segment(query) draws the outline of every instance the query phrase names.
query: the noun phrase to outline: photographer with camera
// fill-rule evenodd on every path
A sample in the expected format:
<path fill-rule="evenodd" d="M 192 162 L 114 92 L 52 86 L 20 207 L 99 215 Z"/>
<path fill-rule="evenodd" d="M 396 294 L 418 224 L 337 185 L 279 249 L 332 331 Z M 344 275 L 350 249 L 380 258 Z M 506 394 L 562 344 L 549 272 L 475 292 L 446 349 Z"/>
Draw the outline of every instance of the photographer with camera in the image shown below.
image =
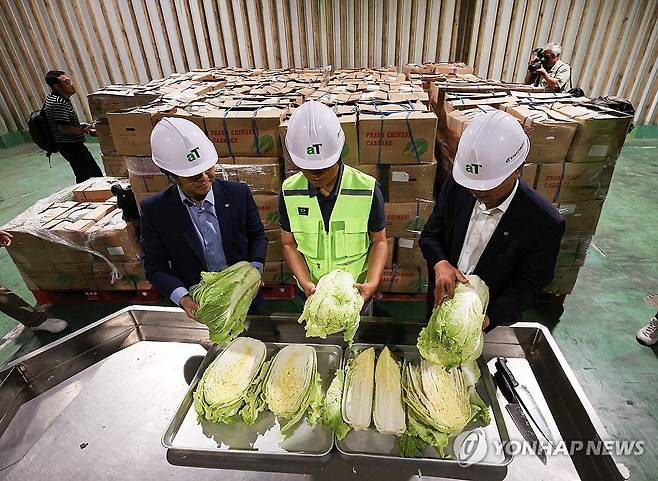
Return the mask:
<path fill-rule="evenodd" d="M 549 43 L 544 49 L 538 48 L 532 52 L 535 56 L 528 66 L 528 71 L 526 75 L 524 83 L 544 87 L 545 91 L 550 92 L 567 92 L 573 88 L 571 80 L 571 67 L 560 59 L 561 53 L 561 46 L 556 43 Z"/>

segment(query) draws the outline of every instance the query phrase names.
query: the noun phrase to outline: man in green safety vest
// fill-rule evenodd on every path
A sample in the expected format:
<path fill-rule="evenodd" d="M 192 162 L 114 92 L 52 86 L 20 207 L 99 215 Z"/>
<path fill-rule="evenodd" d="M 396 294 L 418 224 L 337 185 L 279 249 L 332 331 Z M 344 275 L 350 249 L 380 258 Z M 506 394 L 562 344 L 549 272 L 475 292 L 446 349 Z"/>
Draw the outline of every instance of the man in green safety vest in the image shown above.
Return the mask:
<path fill-rule="evenodd" d="M 340 158 L 346 138 L 337 116 L 330 107 L 315 101 L 308 101 L 294 111 L 290 119 L 285 140 L 286 147 L 294 164 L 302 170 L 284 181 L 279 200 L 280 221 L 284 259 L 307 297 L 315 291 L 315 285 L 322 276 L 335 269 L 340 269 L 351 273 L 356 281 L 355 286 L 367 302 L 377 290 L 388 254 L 385 226 L 384 202 L 381 189 L 374 178 L 342 163 Z"/>

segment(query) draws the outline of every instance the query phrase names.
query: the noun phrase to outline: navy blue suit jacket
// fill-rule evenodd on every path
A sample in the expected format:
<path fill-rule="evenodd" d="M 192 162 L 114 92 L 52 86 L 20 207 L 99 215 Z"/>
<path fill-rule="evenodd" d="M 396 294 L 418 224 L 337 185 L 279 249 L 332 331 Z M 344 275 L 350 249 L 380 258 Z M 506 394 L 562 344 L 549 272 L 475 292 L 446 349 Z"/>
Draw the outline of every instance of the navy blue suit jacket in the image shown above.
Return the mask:
<path fill-rule="evenodd" d="M 502 217 L 473 272 L 485 281 L 490 291 L 490 300 L 487 312 L 492 324 L 506 324 L 520 320 L 521 313 L 533 305 L 536 298 L 552 280 L 562 237 L 565 228 L 564 221 L 554 206 L 520 179 L 517 191 L 507 210 Z M 429 283 L 428 290 L 428 308 L 434 305 L 433 295 L 435 282 L 433 266 L 441 260 L 446 260 L 456 267 L 461 253 L 475 200 L 468 190 L 457 184 L 451 176 L 444 184 L 433 212 L 421 234 L 419 244 L 424 257 L 428 264 Z"/>
<path fill-rule="evenodd" d="M 175 289 L 182 286 L 189 288 L 200 281 L 200 273 L 207 270 L 201 243 L 186 207 L 182 202 L 176 185 L 142 201 L 141 230 L 141 241 L 145 256 L 145 271 L 147 279 L 159 290 L 162 295 L 168 298 Z M 268 242 L 254 199 L 247 185 L 233 181 L 214 180 L 212 186 L 224 251 L 229 266 L 240 261 L 259 262 L 264 263 Z"/>

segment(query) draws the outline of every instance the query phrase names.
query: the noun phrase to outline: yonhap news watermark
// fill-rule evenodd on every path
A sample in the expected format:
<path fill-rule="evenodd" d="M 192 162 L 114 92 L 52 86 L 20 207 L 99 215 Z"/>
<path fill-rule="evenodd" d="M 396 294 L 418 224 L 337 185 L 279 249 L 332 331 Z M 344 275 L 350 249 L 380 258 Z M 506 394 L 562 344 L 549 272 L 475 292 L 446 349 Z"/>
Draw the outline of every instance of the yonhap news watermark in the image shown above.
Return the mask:
<path fill-rule="evenodd" d="M 534 456 L 536 452 L 544 451 L 547 456 L 572 456 L 576 454 L 583 454 L 589 456 L 611 455 L 618 456 L 642 456 L 645 451 L 645 440 L 594 440 L 584 441 L 580 440 L 566 441 L 562 440 L 551 442 L 545 440 L 541 441 L 509 440 L 511 441 L 487 440 L 482 430 L 476 429 L 469 432 L 462 433 L 455 438 L 454 449 L 458 461 L 461 466 L 466 467 L 482 461 L 489 456 Z"/>

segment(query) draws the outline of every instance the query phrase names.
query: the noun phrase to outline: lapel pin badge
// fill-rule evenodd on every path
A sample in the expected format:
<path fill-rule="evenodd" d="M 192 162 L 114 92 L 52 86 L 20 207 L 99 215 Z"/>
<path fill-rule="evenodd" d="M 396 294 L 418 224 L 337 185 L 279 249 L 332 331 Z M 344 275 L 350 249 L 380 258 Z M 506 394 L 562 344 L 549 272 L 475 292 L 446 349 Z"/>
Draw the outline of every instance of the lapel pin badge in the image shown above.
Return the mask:
<path fill-rule="evenodd" d="M 506 230 L 504 233 L 504 236 L 508 236 L 509 234 L 508 230 L 507 232 Z"/>
<path fill-rule="evenodd" d="M 224 204 L 226 205 L 224 206 L 228 208 L 230 204 L 226 203 L 228 204 Z"/>

